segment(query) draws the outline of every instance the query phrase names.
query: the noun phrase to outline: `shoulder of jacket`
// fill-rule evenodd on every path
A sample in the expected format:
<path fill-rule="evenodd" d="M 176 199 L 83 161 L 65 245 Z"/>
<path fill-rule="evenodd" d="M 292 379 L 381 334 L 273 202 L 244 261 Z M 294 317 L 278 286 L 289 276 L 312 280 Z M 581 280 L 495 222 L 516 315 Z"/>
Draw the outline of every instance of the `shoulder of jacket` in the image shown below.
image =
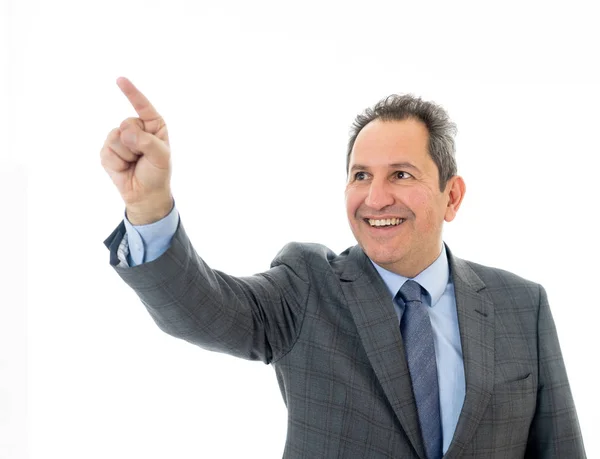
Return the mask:
<path fill-rule="evenodd" d="M 504 269 L 483 265 L 472 261 L 462 260 L 462 262 L 468 265 L 481 279 L 487 286 L 495 286 L 499 285 L 504 286 L 520 286 L 538 289 L 540 284 Z"/>
<path fill-rule="evenodd" d="M 302 258 L 306 264 L 314 264 L 329 263 L 338 258 L 337 254 L 327 247 L 321 244 L 315 243 L 290 242 L 281 249 L 274 259 L 272 265 L 278 264 L 285 260 Z"/>

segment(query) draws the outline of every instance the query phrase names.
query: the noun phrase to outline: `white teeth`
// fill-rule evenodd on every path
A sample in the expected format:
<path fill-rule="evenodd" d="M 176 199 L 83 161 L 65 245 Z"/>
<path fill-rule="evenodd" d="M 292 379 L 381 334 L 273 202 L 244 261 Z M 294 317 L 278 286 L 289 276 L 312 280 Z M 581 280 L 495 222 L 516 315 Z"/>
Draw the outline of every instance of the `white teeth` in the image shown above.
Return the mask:
<path fill-rule="evenodd" d="M 380 226 L 395 226 L 399 224 L 403 221 L 403 219 L 397 218 L 392 218 L 390 219 L 369 219 L 368 221 L 371 226 L 379 227 Z"/>

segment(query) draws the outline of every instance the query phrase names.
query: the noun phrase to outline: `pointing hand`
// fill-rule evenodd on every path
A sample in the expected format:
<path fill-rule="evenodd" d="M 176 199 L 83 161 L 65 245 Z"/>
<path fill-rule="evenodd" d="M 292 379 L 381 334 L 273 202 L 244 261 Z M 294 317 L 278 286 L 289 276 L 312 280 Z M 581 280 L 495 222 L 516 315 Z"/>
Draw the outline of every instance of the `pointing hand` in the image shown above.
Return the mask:
<path fill-rule="evenodd" d="M 137 113 L 138 118 L 128 118 L 109 133 L 100 154 L 102 165 L 109 175 L 124 200 L 128 219 L 134 225 L 146 224 L 158 221 L 169 213 L 173 204 L 170 186 L 171 169 L 170 158 L 170 150 L 166 123 L 149 101 L 128 79 L 122 77 L 117 80 L 117 84 L 128 99 Z"/>

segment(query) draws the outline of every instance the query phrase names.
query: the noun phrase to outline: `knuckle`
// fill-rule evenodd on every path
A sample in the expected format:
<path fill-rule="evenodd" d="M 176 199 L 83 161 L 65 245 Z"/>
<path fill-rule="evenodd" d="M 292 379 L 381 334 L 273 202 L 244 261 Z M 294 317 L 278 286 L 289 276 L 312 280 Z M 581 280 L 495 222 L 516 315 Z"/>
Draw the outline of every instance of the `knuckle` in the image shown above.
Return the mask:
<path fill-rule="evenodd" d="M 132 126 L 133 123 L 132 123 L 130 118 L 128 118 L 121 122 L 119 128 L 121 131 L 126 129 Z"/>
<path fill-rule="evenodd" d="M 120 130 L 124 130 L 130 128 L 138 128 L 143 129 L 144 126 L 142 121 L 139 118 L 129 117 L 122 122 L 119 128 Z"/>
<path fill-rule="evenodd" d="M 107 140 L 111 141 L 111 142 L 119 138 L 120 133 L 120 129 L 118 128 L 113 128 L 115 129 L 111 130 L 107 138 Z"/>
<path fill-rule="evenodd" d="M 143 136 L 138 136 L 138 143 L 137 141 L 138 146 L 142 149 L 146 149 L 151 146 L 152 146 L 152 143 L 151 136 L 147 135 L 141 135 Z"/>
<path fill-rule="evenodd" d="M 100 163 L 104 169 L 109 169 L 109 165 L 106 157 L 101 157 Z"/>
<path fill-rule="evenodd" d="M 120 130 L 119 128 L 113 128 L 108 134 L 106 138 L 105 143 L 106 144 L 110 142 L 119 136 Z"/>
<path fill-rule="evenodd" d="M 118 160 L 118 156 L 108 148 L 104 148 L 101 152 L 100 157 L 100 161 L 103 167 L 112 169 L 113 167 L 114 169 L 115 164 Z"/>

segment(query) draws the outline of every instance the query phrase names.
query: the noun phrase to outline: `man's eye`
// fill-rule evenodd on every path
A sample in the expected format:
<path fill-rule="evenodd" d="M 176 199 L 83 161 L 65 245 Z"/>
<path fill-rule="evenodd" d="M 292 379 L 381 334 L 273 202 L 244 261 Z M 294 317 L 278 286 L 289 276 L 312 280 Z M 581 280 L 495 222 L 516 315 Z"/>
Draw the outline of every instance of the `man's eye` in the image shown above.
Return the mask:
<path fill-rule="evenodd" d="M 358 172 L 354 174 L 354 179 L 360 181 L 360 180 L 364 180 L 366 177 L 366 173 L 364 172 Z"/>
<path fill-rule="evenodd" d="M 404 171 L 397 171 L 395 174 L 398 179 L 404 179 L 412 177 L 412 175 Z"/>

